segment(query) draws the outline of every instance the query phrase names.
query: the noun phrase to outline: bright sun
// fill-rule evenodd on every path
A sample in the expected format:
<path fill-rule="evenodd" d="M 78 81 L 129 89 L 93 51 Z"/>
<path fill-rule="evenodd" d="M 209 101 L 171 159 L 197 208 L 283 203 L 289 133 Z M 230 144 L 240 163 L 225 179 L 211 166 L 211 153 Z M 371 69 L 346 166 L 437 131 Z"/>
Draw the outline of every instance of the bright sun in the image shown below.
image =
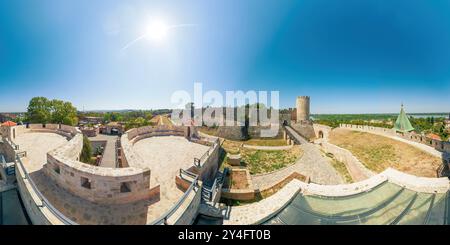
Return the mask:
<path fill-rule="evenodd" d="M 149 39 L 153 41 L 161 42 L 162 41 L 166 38 L 168 33 L 169 27 L 164 21 L 160 20 L 157 20 L 150 23 L 147 28 L 145 36 Z"/>

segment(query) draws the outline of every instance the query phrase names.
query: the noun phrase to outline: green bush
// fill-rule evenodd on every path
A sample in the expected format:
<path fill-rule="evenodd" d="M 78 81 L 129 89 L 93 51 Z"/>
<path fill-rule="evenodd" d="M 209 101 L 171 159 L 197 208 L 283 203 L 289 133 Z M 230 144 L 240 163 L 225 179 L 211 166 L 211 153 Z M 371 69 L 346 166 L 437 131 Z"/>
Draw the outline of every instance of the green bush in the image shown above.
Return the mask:
<path fill-rule="evenodd" d="M 85 136 L 83 136 L 83 146 L 81 154 L 80 159 L 81 162 L 90 164 L 92 163 L 91 159 L 93 155 L 92 147 L 90 142 L 88 138 Z"/>

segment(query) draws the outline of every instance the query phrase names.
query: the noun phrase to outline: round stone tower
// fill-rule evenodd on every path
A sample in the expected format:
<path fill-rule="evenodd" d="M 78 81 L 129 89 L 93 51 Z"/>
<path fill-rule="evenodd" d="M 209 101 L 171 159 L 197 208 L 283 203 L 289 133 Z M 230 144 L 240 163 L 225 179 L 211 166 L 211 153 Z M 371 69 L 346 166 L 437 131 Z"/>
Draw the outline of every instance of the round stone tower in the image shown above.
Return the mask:
<path fill-rule="evenodd" d="M 310 97 L 308 96 L 300 96 L 298 97 L 297 98 L 296 104 L 297 110 L 297 121 L 298 123 L 305 122 L 309 122 L 310 118 Z"/>

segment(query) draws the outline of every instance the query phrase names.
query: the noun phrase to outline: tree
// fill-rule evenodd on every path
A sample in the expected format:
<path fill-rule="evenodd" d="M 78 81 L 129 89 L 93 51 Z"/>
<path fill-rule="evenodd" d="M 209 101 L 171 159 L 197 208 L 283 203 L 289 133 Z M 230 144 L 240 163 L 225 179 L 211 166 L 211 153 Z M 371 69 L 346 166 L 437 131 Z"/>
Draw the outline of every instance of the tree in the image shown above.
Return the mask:
<path fill-rule="evenodd" d="M 26 115 L 27 119 L 30 123 L 47 123 L 51 121 L 51 104 L 49 100 L 47 98 L 43 97 L 35 97 L 30 100 Z"/>
<path fill-rule="evenodd" d="M 91 159 L 93 155 L 92 151 L 92 147 L 90 142 L 88 138 L 87 137 L 83 135 L 83 146 L 82 151 L 80 157 L 80 161 L 86 163 L 91 164 Z"/>
<path fill-rule="evenodd" d="M 65 102 L 60 100 L 52 100 L 51 103 L 51 110 L 52 120 L 51 118 L 52 123 L 55 123 L 74 126 L 78 123 L 77 113 L 77 109 L 69 102 Z"/>
<path fill-rule="evenodd" d="M 123 115 L 119 114 L 121 113 L 113 112 L 107 112 L 104 116 L 104 120 L 109 122 L 113 121 L 111 122 L 116 122 L 123 121 Z"/>
<path fill-rule="evenodd" d="M 33 97 L 30 101 L 26 115 L 28 122 L 33 123 L 59 123 L 73 126 L 78 123 L 77 110 L 71 103 L 55 99 L 51 101 L 44 97 Z"/>
<path fill-rule="evenodd" d="M 445 125 L 446 124 L 442 123 L 439 129 L 439 134 L 441 138 L 441 140 L 446 141 L 447 141 L 449 137 L 449 133 L 447 131 L 445 127 Z"/>
<path fill-rule="evenodd" d="M 152 125 L 149 121 L 141 117 L 137 117 L 139 118 L 132 119 L 126 122 L 125 126 L 125 130 L 128 130 L 134 128 L 138 128 L 140 127 Z"/>

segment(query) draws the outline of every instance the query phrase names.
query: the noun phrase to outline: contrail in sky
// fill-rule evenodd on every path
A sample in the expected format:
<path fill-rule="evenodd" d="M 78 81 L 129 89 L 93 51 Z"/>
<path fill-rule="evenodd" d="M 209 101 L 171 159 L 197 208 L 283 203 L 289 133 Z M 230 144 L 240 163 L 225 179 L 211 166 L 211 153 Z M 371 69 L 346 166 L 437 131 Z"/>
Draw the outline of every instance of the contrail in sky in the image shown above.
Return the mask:
<path fill-rule="evenodd" d="M 125 51 L 126 50 L 132 46 L 136 43 L 150 35 L 152 34 L 150 33 L 145 33 L 147 34 L 142 35 L 126 44 L 121 50 L 121 51 Z M 196 24 L 178 24 L 180 25 L 175 25 L 169 26 L 167 27 L 167 31 L 169 31 L 171 29 L 186 27 L 190 27 L 197 26 Z"/>

